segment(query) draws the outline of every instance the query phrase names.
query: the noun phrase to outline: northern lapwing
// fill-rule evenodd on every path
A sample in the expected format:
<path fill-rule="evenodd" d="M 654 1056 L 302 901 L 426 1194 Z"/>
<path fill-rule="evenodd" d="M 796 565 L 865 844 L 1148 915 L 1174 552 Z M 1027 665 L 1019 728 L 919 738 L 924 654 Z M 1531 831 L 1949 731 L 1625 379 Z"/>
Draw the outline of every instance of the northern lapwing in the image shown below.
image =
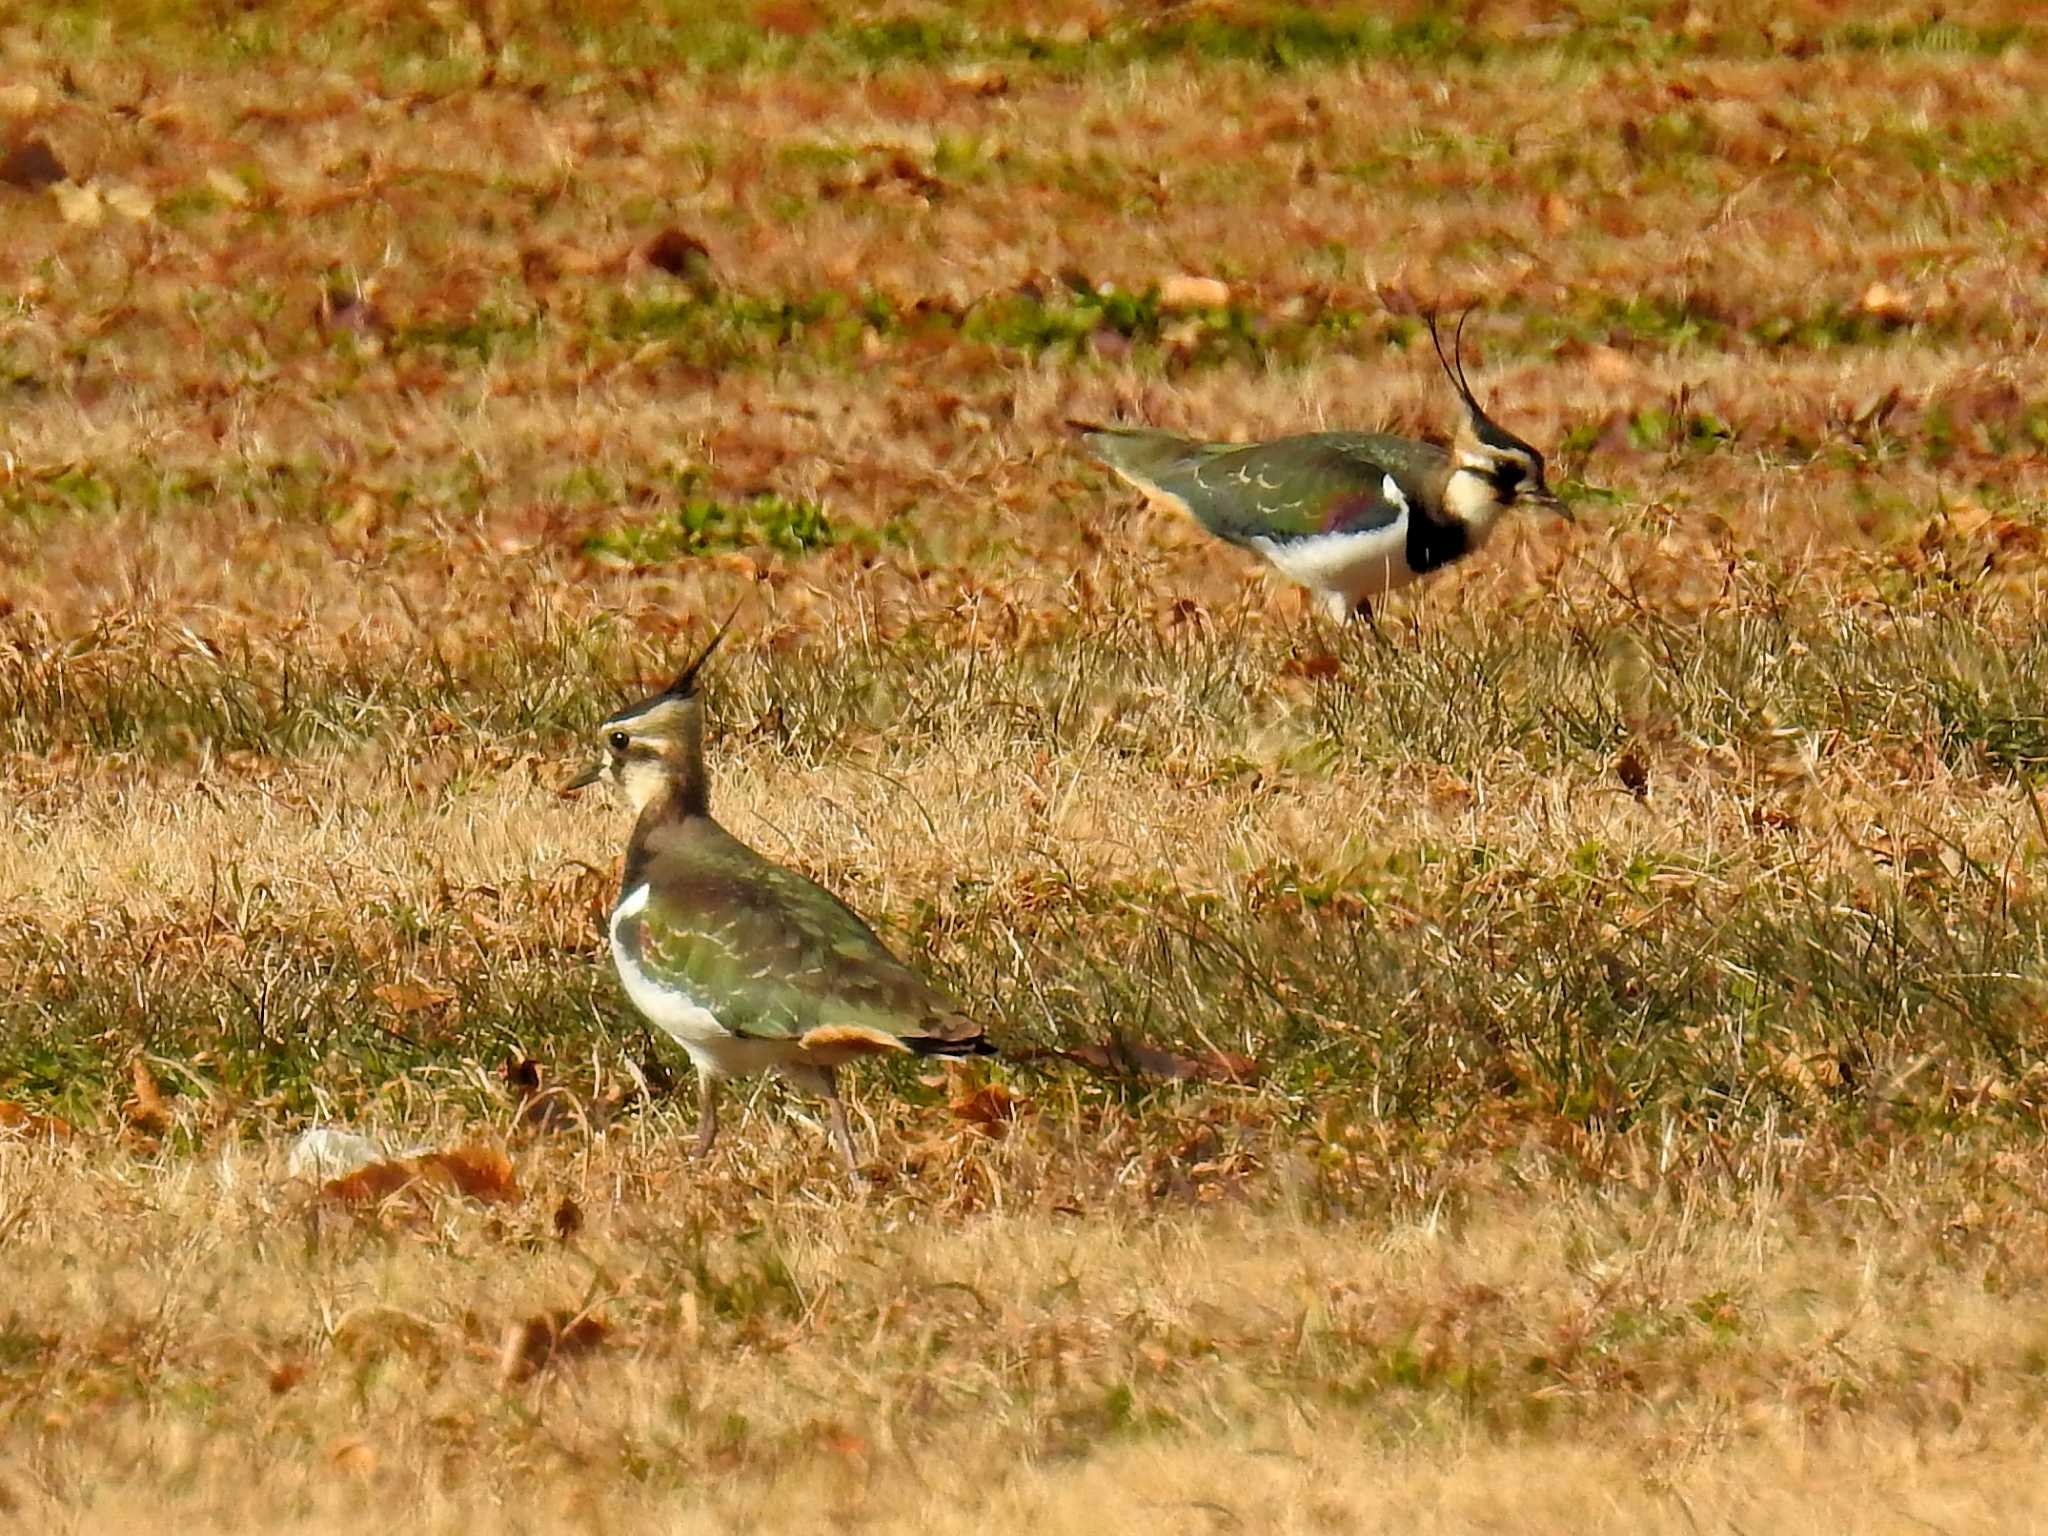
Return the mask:
<path fill-rule="evenodd" d="M 1371 600 L 1461 559 L 1482 547 L 1500 515 L 1519 502 L 1550 507 L 1569 519 L 1571 513 L 1546 485 L 1543 455 L 1497 424 L 1482 409 L 1469 386 L 1462 363 L 1462 319 L 1447 357 L 1433 316 L 1427 322 L 1437 356 L 1465 408 L 1449 448 L 1389 434 L 1323 431 L 1248 445 L 1194 441 L 1160 430 L 1070 422 L 1092 454 L 1147 498 L 1190 516 L 1218 539 L 1259 553 L 1280 573 L 1317 595 L 1333 619 L 1371 613 Z"/>
<path fill-rule="evenodd" d="M 840 1065 L 863 1056 L 909 1053 L 953 1058 L 994 1054 L 981 1029 L 948 997 L 897 960 L 863 920 L 833 895 L 803 875 L 768 860 L 733 836 L 710 815 L 698 674 L 729 628 L 730 620 L 666 689 L 602 722 L 603 755 L 564 792 L 603 781 L 638 812 L 626 853 L 622 893 L 609 918 L 610 945 L 623 988 L 638 1010 L 686 1051 L 699 1078 L 700 1111 L 696 1154 L 709 1154 L 717 1133 L 716 1092 L 721 1079 L 772 1070 L 829 1101 L 835 1145 L 850 1172 L 858 1164 L 835 1074 Z"/>

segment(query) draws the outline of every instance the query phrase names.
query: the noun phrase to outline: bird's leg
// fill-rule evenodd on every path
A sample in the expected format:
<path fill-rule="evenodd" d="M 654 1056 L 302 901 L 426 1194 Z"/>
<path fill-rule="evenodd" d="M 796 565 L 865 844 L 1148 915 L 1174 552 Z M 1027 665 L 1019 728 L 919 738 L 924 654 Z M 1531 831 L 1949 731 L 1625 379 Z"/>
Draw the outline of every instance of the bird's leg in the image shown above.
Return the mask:
<path fill-rule="evenodd" d="M 1370 597 L 1358 601 L 1353 610 L 1354 615 L 1363 621 L 1378 646 L 1383 650 L 1391 649 L 1391 644 L 1380 627 L 1374 607 Z"/>
<path fill-rule="evenodd" d="M 823 1093 L 830 1105 L 832 1131 L 835 1143 L 849 1174 L 857 1174 L 859 1166 L 850 1130 L 845 1103 L 838 1090 L 835 1071 L 828 1068 L 823 1071 Z"/>
<path fill-rule="evenodd" d="M 698 1074 L 700 1115 L 694 1155 L 700 1160 L 709 1156 L 716 1138 L 718 1128 L 717 1113 L 717 1078 L 700 1070 Z"/>

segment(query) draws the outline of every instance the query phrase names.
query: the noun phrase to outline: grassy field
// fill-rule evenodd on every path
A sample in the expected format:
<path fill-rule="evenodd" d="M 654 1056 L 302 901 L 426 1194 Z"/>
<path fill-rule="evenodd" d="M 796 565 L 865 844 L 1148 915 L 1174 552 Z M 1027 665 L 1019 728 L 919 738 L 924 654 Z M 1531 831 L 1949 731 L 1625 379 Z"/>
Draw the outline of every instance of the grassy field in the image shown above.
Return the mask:
<path fill-rule="evenodd" d="M 1989 1531 L 2048 1523 L 2040 1414 L 2048 1399 L 2048 822 L 2037 782 L 2048 763 L 2048 33 L 2031 5 L 1473 3 L 1455 7 L 590 1 L 24 4 L 0 24 L 0 1512 L 29 1530 L 530 1531 Z M 740 603 L 713 685 L 715 804 L 735 832 L 845 894 L 1012 1053 L 975 1077 L 866 1070 L 853 1089 L 867 1177 L 840 1177 L 812 1106 L 769 1085 L 736 1107 L 715 1158 L 693 1165 L 688 1066 L 631 1014 L 599 943 L 627 827 L 616 807 L 557 798 L 606 712 L 666 672 Z M 1444 434 L 1454 407 L 1417 317 L 1472 305 L 1473 380 L 1503 423 L 1545 448 L 1579 521 L 1519 518 L 1475 561 L 1386 603 L 1379 633 L 1324 625 L 1261 568 L 1128 497 L 1063 438 L 1063 417 L 1129 417 L 1226 438 L 1337 424 Z M 290 1170 L 296 1138 L 318 1124 L 454 1155 L 397 1195 L 352 1200 Z M 1227 283 L 1227 304 L 1177 303 L 1186 275 Z M 1185 1074 L 1104 1070 L 1130 1044 Z"/>

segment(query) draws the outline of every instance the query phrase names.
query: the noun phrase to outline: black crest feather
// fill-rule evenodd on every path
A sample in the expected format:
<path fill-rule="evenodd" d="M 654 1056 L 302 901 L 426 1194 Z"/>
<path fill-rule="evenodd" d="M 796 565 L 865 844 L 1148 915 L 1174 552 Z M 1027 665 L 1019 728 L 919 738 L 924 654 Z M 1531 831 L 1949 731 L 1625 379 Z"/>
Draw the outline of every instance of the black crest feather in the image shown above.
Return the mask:
<path fill-rule="evenodd" d="M 680 672 L 664 692 L 664 696 L 682 699 L 693 697 L 698 674 L 726 636 L 744 603 L 744 598 L 728 615 L 707 644 Z"/>

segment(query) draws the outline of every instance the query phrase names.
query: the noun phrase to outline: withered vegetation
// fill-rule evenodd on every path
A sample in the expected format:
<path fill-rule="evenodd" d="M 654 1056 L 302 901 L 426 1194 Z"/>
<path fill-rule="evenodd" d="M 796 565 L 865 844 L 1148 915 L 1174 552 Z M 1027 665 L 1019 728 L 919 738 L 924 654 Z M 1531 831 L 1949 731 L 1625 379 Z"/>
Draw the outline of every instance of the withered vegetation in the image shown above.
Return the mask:
<path fill-rule="evenodd" d="M 49 1528 L 524 1530 L 1984 1530 L 2038 1525 L 2048 1248 L 2043 1182 L 2048 470 L 2048 34 L 2027 4 L 1387 5 L 361 3 L 26 2 L 0 22 L 0 1399 L 0 1515 Z M 1013 1050 L 977 1076 L 876 1068 L 855 1089 L 872 1168 L 848 1186 L 804 1104 L 765 1086 L 710 1164 L 688 1162 L 686 1068 L 624 1005 L 599 943 L 624 831 L 616 809 L 556 798 L 604 714 L 745 601 L 713 686 L 717 801 L 735 831 L 842 892 Z M 1124 417 L 1225 438 L 1340 424 L 1442 434 L 1452 410 L 1419 316 L 1472 306 L 1473 378 L 1501 421 L 1546 448 L 1578 523 L 1517 519 L 1481 558 L 1387 602 L 1378 632 L 1325 626 L 1261 568 L 1127 497 L 1063 439 L 1064 417 Z M 353 1127 L 384 1159 L 349 1175 L 289 1161 L 309 1128 Z"/>

